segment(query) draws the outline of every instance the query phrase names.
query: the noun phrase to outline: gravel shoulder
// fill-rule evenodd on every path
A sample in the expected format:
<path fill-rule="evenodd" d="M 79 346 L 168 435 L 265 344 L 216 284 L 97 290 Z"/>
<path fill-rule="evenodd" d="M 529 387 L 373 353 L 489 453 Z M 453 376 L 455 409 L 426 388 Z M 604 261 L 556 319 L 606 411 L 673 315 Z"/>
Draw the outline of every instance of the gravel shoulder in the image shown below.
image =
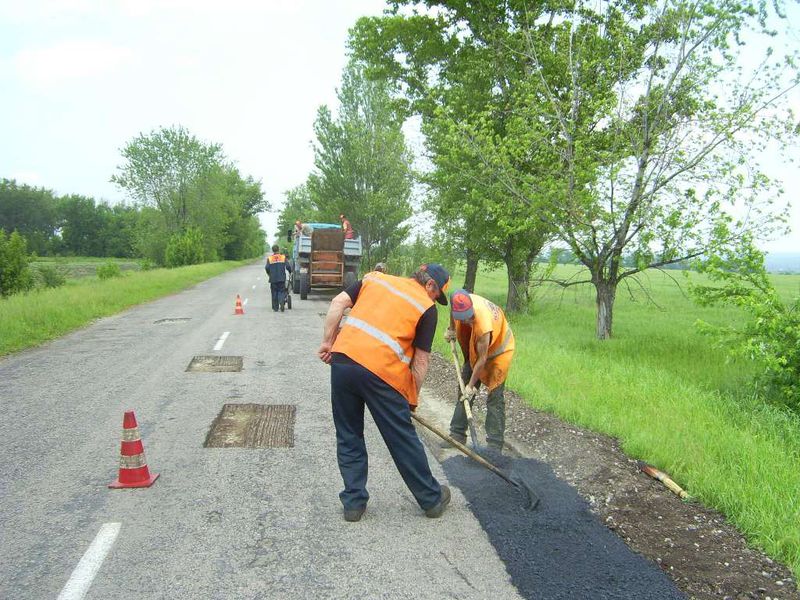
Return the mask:
<path fill-rule="evenodd" d="M 625 455 L 616 439 L 569 424 L 550 414 L 533 409 L 512 391 L 506 390 L 507 454 L 538 460 L 547 464 L 560 479 L 575 487 L 597 517 L 632 549 L 659 565 L 680 590 L 692 598 L 767 599 L 800 599 L 796 582 L 788 568 L 748 545 L 743 536 L 719 513 L 691 500 L 682 501 L 660 484 L 640 472 L 636 461 Z M 428 392 L 420 409 L 446 429 L 455 401 L 455 384 L 451 363 L 434 353 L 425 386 Z M 485 391 L 477 398 L 475 411 L 481 444 L 486 442 L 480 429 L 485 413 Z M 451 451 L 439 451 L 439 460 L 451 455 Z"/>

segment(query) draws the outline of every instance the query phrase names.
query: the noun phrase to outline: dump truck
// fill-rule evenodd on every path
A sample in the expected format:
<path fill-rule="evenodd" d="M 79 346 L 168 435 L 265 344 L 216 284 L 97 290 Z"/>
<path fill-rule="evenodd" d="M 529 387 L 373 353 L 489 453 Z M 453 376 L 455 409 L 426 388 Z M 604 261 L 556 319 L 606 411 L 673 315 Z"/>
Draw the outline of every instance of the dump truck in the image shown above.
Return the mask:
<path fill-rule="evenodd" d="M 292 293 L 298 293 L 304 301 L 312 289 L 344 289 L 357 281 L 362 252 L 361 238 L 345 239 L 344 232 L 339 224 L 321 223 L 309 223 L 304 225 L 301 233 L 295 234 L 291 231 L 287 234 L 293 245 L 291 261 L 293 269 L 291 280 Z"/>

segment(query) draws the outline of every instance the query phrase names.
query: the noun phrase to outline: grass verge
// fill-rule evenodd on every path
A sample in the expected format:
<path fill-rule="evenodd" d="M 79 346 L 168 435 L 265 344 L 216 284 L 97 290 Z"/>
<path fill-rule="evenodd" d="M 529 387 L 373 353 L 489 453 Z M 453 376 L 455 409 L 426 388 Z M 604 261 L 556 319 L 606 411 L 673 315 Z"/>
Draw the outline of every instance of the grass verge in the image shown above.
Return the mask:
<path fill-rule="evenodd" d="M 203 264 L 173 269 L 159 269 L 141 272 L 128 272 L 123 277 L 101 281 L 95 278 L 72 279 L 63 287 L 16 295 L 0 300 L 0 357 L 56 338 L 85 325 L 94 319 L 116 313 L 134 305 L 149 301 L 181 290 L 246 263 L 229 261 Z"/>
<path fill-rule="evenodd" d="M 745 317 L 737 309 L 697 307 L 669 277 L 656 272 L 641 281 L 656 304 L 627 296 L 626 288 L 620 288 L 614 314 L 614 339 L 603 341 L 594 339 L 594 291 L 590 286 L 579 286 L 566 292 L 554 286 L 540 288 L 530 313 L 510 317 L 517 342 L 508 385 L 535 407 L 553 413 L 566 420 L 618 438 L 627 454 L 650 462 L 670 473 L 695 499 L 724 513 L 750 541 L 800 575 L 800 417 L 788 411 L 765 403 L 752 392 L 749 382 L 754 372 L 753 364 L 728 362 L 724 349 L 715 347 L 712 340 L 698 334 L 693 323 L 698 319 L 716 323 L 735 322 Z M 506 292 L 505 272 L 480 273 L 475 291 L 503 306 Z M 774 276 L 775 287 L 787 298 L 799 292 L 800 276 Z M 441 336 L 437 336 L 437 350 L 447 355 Z M 449 318 L 443 310 L 439 326 L 443 331 Z"/>

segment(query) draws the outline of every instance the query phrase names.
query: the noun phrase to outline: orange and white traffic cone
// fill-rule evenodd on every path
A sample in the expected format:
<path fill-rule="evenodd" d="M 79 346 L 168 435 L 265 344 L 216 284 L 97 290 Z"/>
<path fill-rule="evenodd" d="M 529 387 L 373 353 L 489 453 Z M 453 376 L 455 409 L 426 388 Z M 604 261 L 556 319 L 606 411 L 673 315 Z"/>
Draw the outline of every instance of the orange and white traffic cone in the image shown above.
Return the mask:
<path fill-rule="evenodd" d="M 237 294 L 236 298 L 235 309 L 235 315 L 242 315 L 245 313 L 244 312 L 241 299 L 239 295 Z"/>
<path fill-rule="evenodd" d="M 114 489 L 125 488 L 148 487 L 152 485 L 159 475 L 155 474 L 151 475 L 146 462 L 142 442 L 139 434 L 137 422 L 133 411 L 124 412 L 119 471 L 118 478 L 112 483 L 107 486 Z"/>

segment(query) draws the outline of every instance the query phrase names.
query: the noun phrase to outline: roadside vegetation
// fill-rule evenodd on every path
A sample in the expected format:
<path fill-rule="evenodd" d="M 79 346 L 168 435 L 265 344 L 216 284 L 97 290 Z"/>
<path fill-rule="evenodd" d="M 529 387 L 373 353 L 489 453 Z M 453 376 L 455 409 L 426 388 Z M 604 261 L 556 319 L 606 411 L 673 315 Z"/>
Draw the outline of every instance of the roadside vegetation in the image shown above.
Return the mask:
<path fill-rule="evenodd" d="M 85 325 L 95 319 L 114 314 L 137 304 L 150 301 L 181 290 L 243 264 L 235 261 L 227 261 L 195 265 L 172 269 L 157 269 L 141 272 L 128 272 L 121 276 L 112 276 L 105 279 L 90 277 L 69 280 L 61 287 L 16 294 L 0 301 L 0 356 L 32 347 L 56 338 Z"/>
<path fill-rule="evenodd" d="M 619 322 L 614 339 L 600 341 L 586 334 L 595 317 L 595 296 L 589 284 L 565 290 L 552 283 L 538 288 L 533 310 L 511 316 L 518 347 L 507 385 L 538 409 L 552 412 L 565 420 L 618 438 L 625 452 L 664 469 L 697 500 L 724 513 L 751 541 L 800 575 L 800 417 L 781 405 L 764 401 L 751 384 L 757 368 L 751 361 L 729 359 L 727 352 L 696 327 L 697 320 L 724 326 L 745 324 L 748 316 L 736 307 L 700 307 L 668 276 L 655 271 L 642 280 L 657 305 L 623 295 L 618 299 Z M 476 292 L 502 304 L 508 279 L 502 270 L 478 273 Z M 770 276 L 779 296 L 788 302 L 799 294 L 800 275 Z M 558 277 L 574 277 L 578 267 L 564 265 L 556 268 Z M 448 351 L 439 334 L 436 349 L 446 357 Z M 440 311 L 440 335 L 447 324 L 447 312 Z M 694 283 L 708 283 L 706 276 L 692 275 Z"/>

